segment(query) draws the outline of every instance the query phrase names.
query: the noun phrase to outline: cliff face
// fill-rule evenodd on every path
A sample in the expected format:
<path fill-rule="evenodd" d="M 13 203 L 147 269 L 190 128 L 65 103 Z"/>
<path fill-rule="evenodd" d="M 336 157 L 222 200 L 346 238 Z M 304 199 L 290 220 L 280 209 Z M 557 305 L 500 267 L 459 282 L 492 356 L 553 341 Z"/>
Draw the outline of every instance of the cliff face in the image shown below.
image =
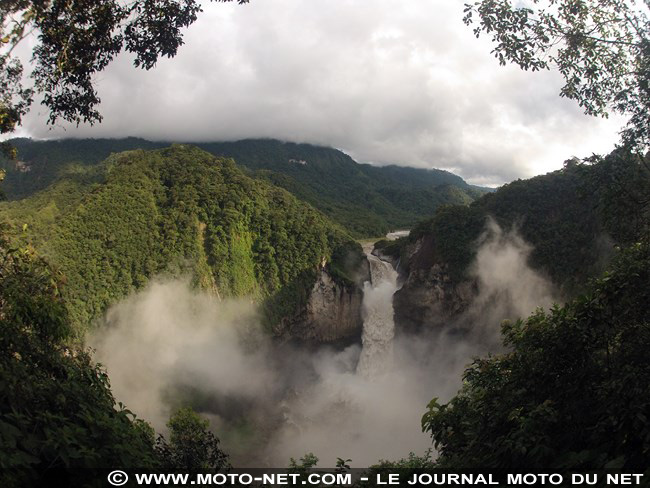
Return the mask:
<path fill-rule="evenodd" d="M 359 286 L 345 286 L 335 282 L 325 269 L 321 269 L 318 277 L 313 287 L 307 304 L 299 316 L 294 318 L 285 330 L 285 335 L 293 340 L 315 344 L 338 343 L 350 343 L 360 341 L 363 326 L 362 313 L 363 292 Z"/>
<path fill-rule="evenodd" d="M 354 265 L 361 254 L 360 246 L 336 225 L 316 210 L 285 191 L 266 182 L 251 178 L 231 160 L 219 159 L 196 148 L 175 144 L 170 148 L 154 151 L 134 151 L 113 155 L 100 166 L 67 174 L 43 192 L 30 198 L 0 205 L 0 220 L 12 223 L 12 238 L 29 242 L 68 278 L 62 293 L 73 327 L 81 334 L 115 302 L 144 287 L 154 277 L 176 278 L 190 276 L 194 284 L 225 298 L 252 298 L 279 297 L 276 301 L 268 300 L 265 313 L 272 325 L 306 305 L 313 281 L 308 282 L 304 277 L 314 278 L 313 272 L 325 257 L 329 260 L 329 267 L 339 274 L 342 281 L 351 281 L 346 266 L 349 254 Z M 20 230 L 24 222 L 29 224 L 24 233 Z"/>
<path fill-rule="evenodd" d="M 397 270 L 400 264 L 399 259 L 395 258 L 395 257 L 385 253 L 381 250 L 376 248 L 372 248 L 371 254 L 377 257 L 381 260 L 390 264 Z"/>
<path fill-rule="evenodd" d="M 398 331 L 407 332 L 416 332 L 428 329 L 436 329 L 444 327 L 455 321 L 465 310 L 477 292 L 477 284 L 475 279 L 469 279 L 459 282 L 454 282 L 451 278 L 446 264 L 435 261 L 433 245 L 431 237 L 425 236 L 409 246 L 406 253 L 408 260 L 405 264 L 406 272 L 402 271 L 403 285 L 394 296 L 395 322 Z"/>

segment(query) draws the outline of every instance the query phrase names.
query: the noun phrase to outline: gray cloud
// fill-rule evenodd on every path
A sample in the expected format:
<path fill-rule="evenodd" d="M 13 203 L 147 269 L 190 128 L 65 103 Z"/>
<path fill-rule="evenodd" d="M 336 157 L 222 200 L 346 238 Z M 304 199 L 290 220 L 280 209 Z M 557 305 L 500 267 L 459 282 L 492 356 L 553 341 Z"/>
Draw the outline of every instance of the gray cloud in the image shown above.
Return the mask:
<path fill-rule="evenodd" d="M 174 60 L 163 60 L 149 73 L 133 69 L 128 55 L 122 56 L 98 78 L 104 122 L 94 127 L 58 127 L 50 131 L 44 124 L 43 110 L 34 110 L 26 120 L 24 132 L 35 137 L 118 137 L 132 135 L 161 140 L 199 141 L 267 137 L 329 145 L 343 149 L 361 162 L 449 168 L 476 183 L 497 184 L 519 177 L 526 177 L 559 167 L 565 158 L 610 150 L 622 121 L 586 118 L 572 101 L 559 99 L 560 77 L 555 73 L 526 73 L 514 67 L 499 67 L 486 40 L 476 40 L 462 21 L 462 2 L 414 0 L 408 4 L 377 0 L 371 4 L 357 0 L 256 0 L 245 6 L 207 3 L 199 21 L 188 30 L 185 45 Z"/>

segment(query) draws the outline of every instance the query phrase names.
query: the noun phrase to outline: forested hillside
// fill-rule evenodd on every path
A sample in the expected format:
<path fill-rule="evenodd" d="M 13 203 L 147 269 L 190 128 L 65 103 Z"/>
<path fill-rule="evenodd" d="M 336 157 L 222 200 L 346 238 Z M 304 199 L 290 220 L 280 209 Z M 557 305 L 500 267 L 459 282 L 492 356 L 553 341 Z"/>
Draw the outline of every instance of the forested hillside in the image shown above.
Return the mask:
<path fill-rule="evenodd" d="M 417 226 L 408 237 L 395 242 L 380 241 L 381 252 L 401 260 L 406 283 L 395 295 L 396 323 L 408 330 L 432 330 L 444 337 L 445 326 L 450 330 L 483 284 L 475 281 L 474 264 L 489 217 L 503 229 L 514 229 L 530 245 L 527 263 L 561 289 L 564 303 L 545 310 L 540 308 L 527 318 L 502 322 L 503 349 L 498 353 L 474 360 L 464 373 L 462 387 L 450 401 L 433 398 L 422 420 L 423 431 L 430 433 L 438 456 L 434 461 L 419 457 L 385 465 L 461 470 L 471 468 L 517 470 L 572 472 L 607 469 L 648 474 L 650 389 L 647 350 L 650 344 L 649 272 L 650 206 L 650 169 L 647 158 L 620 148 L 607 156 L 565 161 L 564 169 L 527 180 L 517 180 L 467 206 L 449 206 L 439 209 L 435 216 Z M 465 339 L 472 336 L 472 327 L 481 328 L 483 318 L 472 315 L 469 323 L 461 322 Z M 488 326 L 497 326 L 501 316 Z M 522 288 L 527 277 L 520 276 Z"/>
<path fill-rule="evenodd" d="M 91 351 L 71 346 L 73 339 L 70 318 L 62 296 L 62 275 L 50 268 L 45 261 L 28 248 L 14 248 L 5 238 L 5 226 L 1 225 L 0 230 L 0 346 L 0 483 L 6 487 L 35 486 L 58 484 L 64 486 L 96 486 L 98 469 L 114 465 L 123 468 L 158 469 L 220 468 L 228 465 L 228 456 L 220 449 L 218 440 L 208 429 L 208 423 L 190 409 L 181 409 L 172 415 L 168 424 L 169 440 L 157 435 L 151 426 L 135 416 L 113 397 L 105 370 L 93 361 Z"/>
<path fill-rule="evenodd" d="M 647 162 L 632 154 L 619 149 L 604 158 L 593 158 L 587 161 L 568 160 L 563 169 L 527 180 L 518 180 L 503 186 L 493 193 L 485 195 L 468 206 L 446 206 L 438 210 L 434 217 L 421 223 L 413 229 L 409 237 L 396 243 L 380 243 L 385 252 L 397 256 L 418 240 L 426 240 L 429 257 L 426 264 L 413 259 L 412 266 L 429 266 L 434 263 L 444 264 L 451 276 L 458 280 L 463 278 L 476 253 L 478 238 L 484 230 L 487 216 L 493 218 L 503 229 L 516 229 L 533 248 L 529 263 L 570 294 L 580 288 L 588 278 L 600 274 L 611 257 L 614 245 L 628 245 L 648 233 L 650 222 L 650 206 L 646 196 L 650 194 L 650 173 Z"/>
<path fill-rule="evenodd" d="M 245 175 L 232 160 L 219 158 L 193 147 L 176 145 L 169 148 L 147 152 L 138 150 L 116 154 L 99 165 L 69 167 L 67 173 L 52 186 L 26 199 L 0 204 L 0 219 L 13 225 L 13 234 L 30 243 L 65 275 L 67 283 L 62 292 L 73 324 L 78 328 L 85 326 L 105 311 L 106 307 L 142 287 L 154 276 L 191 276 L 196 284 L 221 296 L 247 296 L 265 303 L 266 323 L 275 324 L 282 318 L 295 313 L 307 298 L 319 267 L 325 262 L 330 274 L 344 286 L 353 286 L 352 269 L 360 262 L 362 249 L 320 213 L 283 190 Z"/>
<path fill-rule="evenodd" d="M 256 171 L 256 175 L 267 178 L 312 204 L 336 221 L 344 225 L 357 236 L 376 236 L 385 234 L 388 230 L 409 227 L 418 221 L 433 214 L 441 204 L 468 204 L 486 191 L 469 185 L 461 178 L 449 172 L 435 169 L 429 170 L 393 166 L 379 167 L 357 163 L 346 154 L 330 148 L 268 140 L 245 140 L 231 143 L 200 144 L 201 147 L 214 154 L 232 157 L 240 164 Z"/>
<path fill-rule="evenodd" d="M 83 166 L 99 164 L 111 154 L 128 150 L 139 149 L 152 149 L 165 147 L 170 144 L 155 143 L 137 138 L 115 139 L 77 139 L 41 141 L 35 141 L 25 138 L 19 138 L 8 141 L 16 151 L 17 160 L 13 161 L 3 156 L 0 160 L 0 165 L 6 172 L 6 177 L 2 184 L 2 190 L 6 197 L 13 200 L 23 198 L 31 195 L 38 191 L 46 188 L 63 174 L 72 166 Z"/>
<path fill-rule="evenodd" d="M 394 166 L 378 167 L 357 163 L 347 155 L 335 149 L 304 144 L 296 144 L 264 139 L 218 143 L 200 143 L 196 145 L 216 156 L 234 158 L 237 164 L 248 169 L 255 178 L 267 180 L 287 190 L 320 210 L 357 237 L 382 235 L 392 229 L 410 227 L 420 220 L 431 216 L 443 204 L 468 204 L 488 190 L 469 185 L 461 178 L 449 172 L 434 169 L 428 170 Z M 10 199 L 22 198 L 47 187 L 72 165 L 96 165 L 112 153 L 136 148 L 149 149 L 169 145 L 134 138 L 113 140 L 106 139 L 88 140 L 32 141 L 28 139 L 16 139 L 12 141 L 18 152 L 18 164 L 5 160 L 1 165 L 8 171 L 3 190 Z"/>
<path fill-rule="evenodd" d="M 434 397 L 422 419 L 423 430 L 430 433 L 439 457 L 429 467 L 455 470 L 478 466 L 489 469 L 517 470 L 524 466 L 533 471 L 582 472 L 607 469 L 648 474 L 650 447 L 650 372 L 646 355 L 650 342 L 650 168 L 648 158 L 620 148 L 605 157 L 593 157 L 583 162 L 568 160 L 562 170 L 525 181 L 516 181 L 466 207 L 445 207 L 399 244 L 383 243 L 384 252 L 401 255 L 419 241 L 421 247 L 409 264 L 414 268 L 428 266 L 446 270 L 456 282 L 466 280 L 489 215 L 505 228 L 515 228 L 532 246 L 529 263 L 561 286 L 566 303 L 547 310 L 540 308 L 529 317 L 501 323 L 504 352 L 474 360 L 464 373 L 462 389 L 446 404 Z M 395 300 L 407 304 L 409 291 L 401 290 Z M 426 266 L 421 259 L 423 247 L 432 255 Z"/>
<path fill-rule="evenodd" d="M 422 420 L 423 429 L 430 433 L 440 454 L 435 466 L 453 470 L 476 466 L 495 469 L 518 470 L 525 466 L 533 472 L 563 470 L 575 472 L 607 469 L 648 474 L 648 461 L 650 453 L 650 370 L 647 353 L 650 342 L 650 248 L 647 239 L 620 252 L 611 270 L 590 286 L 588 292 L 564 306 L 545 312 L 540 310 L 525 320 L 504 323 L 502 330 L 508 353 L 476 360 L 465 373 L 463 388 L 449 403 L 441 405 L 434 398 Z"/>

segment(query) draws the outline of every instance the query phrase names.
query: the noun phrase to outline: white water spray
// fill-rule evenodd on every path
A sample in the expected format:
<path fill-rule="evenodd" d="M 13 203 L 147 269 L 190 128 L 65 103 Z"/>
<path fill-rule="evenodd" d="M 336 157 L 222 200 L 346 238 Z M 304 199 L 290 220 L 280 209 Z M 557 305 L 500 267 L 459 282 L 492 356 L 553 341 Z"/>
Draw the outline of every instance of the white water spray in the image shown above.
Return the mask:
<path fill-rule="evenodd" d="M 394 318 L 393 295 L 397 290 L 397 272 L 390 264 L 373 255 L 366 248 L 366 253 L 370 266 L 370 274 L 371 280 L 364 284 L 363 312 L 364 318 L 362 337 L 362 349 L 357 367 L 357 374 L 365 378 L 375 377 L 389 370 L 393 359 Z"/>
<path fill-rule="evenodd" d="M 392 295 L 396 290 L 394 269 L 374 256 L 368 256 L 371 268 L 371 281 L 365 285 L 364 308 L 363 352 L 356 343 L 341 351 L 324 348 L 314 352 L 288 346 L 278 351 L 264 333 L 255 334 L 256 312 L 249 302 L 229 300 L 220 302 L 182 282 L 151 283 L 147 289 L 112 307 L 105 326 L 97 329 L 91 343 L 96 347 L 98 358 L 107 365 L 116 397 L 162 431 L 171 411 L 179 404 L 173 395 L 198 392 L 200 414 L 207 415 L 237 467 L 286 466 L 289 460 L 313 451 L 321 460 L 320 466 L 334 466 L 337 457 L 352 458 L 355 467 L 368 466 L 382 459 L 400 459 L 410 451 L 421 453 L 431 446 L 431 438 L 422 432 L 419 420 L 432 396 L 447 401 L 459 390 L 462 372 L 472 357 L 486 354 L 485 334 L 475 332 L 491 325 L 498 337 L 499 310 L 505 296 L 519 303 L 544 303 L 542 299 L 521 301 L 522 282 L 538 283 L 518 263 L 525 263 L 528 251 L 519 239 L 496 233 L 494 239 L 486 239 L 479 249 L 475 271 L 484 291 L 472 305 L 477 327 L 464 337 L 443 332 L 412 336 L 394 333 Z M 526 286 L 533 298 L 540 292 L 540 286 Z M 504 252 L 513 259 L 504 261 L 500 257 Z M 508 250 L 514 246 L 519 252 Z"/>

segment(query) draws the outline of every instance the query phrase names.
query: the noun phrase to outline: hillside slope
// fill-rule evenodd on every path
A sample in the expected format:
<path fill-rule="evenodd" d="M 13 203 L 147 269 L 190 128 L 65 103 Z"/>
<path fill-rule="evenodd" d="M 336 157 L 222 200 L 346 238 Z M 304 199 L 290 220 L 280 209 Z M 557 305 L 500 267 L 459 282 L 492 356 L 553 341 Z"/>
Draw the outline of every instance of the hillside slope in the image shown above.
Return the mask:
<path fill-rule="evenodd" d="M 383 252 L 401 259 L 405 280 L 404 286 L 395 296 L 396 313 L 404 326 L 441 325 L 459 313 L 471 296 L 468 290 L 476 289 L 471 266 L 476 256 L 481 236 L 485 231 L 487 219 L 492 218 L 504 231 L 515 230 L 531 247 L 527 262 L 533 269 L 550 279 L 564 297 L 571 297 L 582 291 L 587 280 L 601 273 L 611 258 L 614 246 L 631 244 L 648 235 L 650 227 L 650 172 L 646 161 L 622 151 L 617 151 L 604 158 L 596 158 L 582 165 L 575 161 L 567 161 L 564 169 L 531 179 L 512 182 L 466 206 L 452 206 L 441 208 L 432 219 L 423 222 L 413 229 L 410 236 L 397 243 L 379 243 Z"/>
<path fill-rule="evenodd" d="M 468 204 L 485 192 L 467 184 L 462 178 L 446 171 L 433 169 L 429 170 L 394 166 L 379 167 L 357 163 L 343 152 L 329 148 L 303 144 L 286 143 L 273 140 L 244 140 L 235 142 L 200 144 L 202 148 L 214 154 L 234 158 L 238 163 L 256 171 L 257 176 L 264 177 L 304 199 L 347 228 L 357 236 L 380 236 L 392 229 L 410 227 L 418 221 L 433 214 L 441 204 Z"/>
<path fill-rule="evenodd" d="M 461 178 L 449 172 L 433 169 L 429 170 L 394 166 L 379 167 L 358 163 L 342 152 L 331 148 L 289 143 L 267 139 L 251 139 L 233 142 L 195 144 L 216 156 L 234 158 L 238 165 L 248 168 L 254 177 L 267 180 L 286 189 L 302 200 L 306 201 L 343 226 L 356 237 L 384 235 L 388 230 L 410 227 L 418 221 L 431 216 L 443 204 L 468 204 L 488 190 L 469 185 Z M 114 152 L 139 148 L 146 149 L 163 147 L 169 144 L 130 138 L 117 140 L 104 139 L 88 140 L 32 141 L 28 139 L 16 139 L 12 141 L 18 150 L 20 164 L 6 161 L 0 163 L 8 172 L 3 188 L 10 199 L 24 198 L 52 183 L 70 165 L 96 165 Z"/>
<path fill-rule="evenodd" d="M 305 305 L 320 269 L 325 270 L 342 288 L 356 288 L 353 273 L 362 261 L 361 247 L 320 213 L 283 190 L 245 175 L 232 160 L 218 158 L 195 147 L 175 145 L 169 148 L 151 151 L 138 150 L 116 154 L 97 166 L 70 168 L 68 173 L 54 185 L 26 199 L 0 204 L 0 220 L 13 224 L 16 233 L 24 227 L 22 238 L 28 241 L 68 278 L 64 292 L 75 327 L 82 329 L 103 313 L 106 307 L 146 284 L 154 276 L 191 276 L 196 284 L 221 296 L 246 296 L 263 303 L 267 324 L 277 328 L 282 321 L 298 314 Z"/>

